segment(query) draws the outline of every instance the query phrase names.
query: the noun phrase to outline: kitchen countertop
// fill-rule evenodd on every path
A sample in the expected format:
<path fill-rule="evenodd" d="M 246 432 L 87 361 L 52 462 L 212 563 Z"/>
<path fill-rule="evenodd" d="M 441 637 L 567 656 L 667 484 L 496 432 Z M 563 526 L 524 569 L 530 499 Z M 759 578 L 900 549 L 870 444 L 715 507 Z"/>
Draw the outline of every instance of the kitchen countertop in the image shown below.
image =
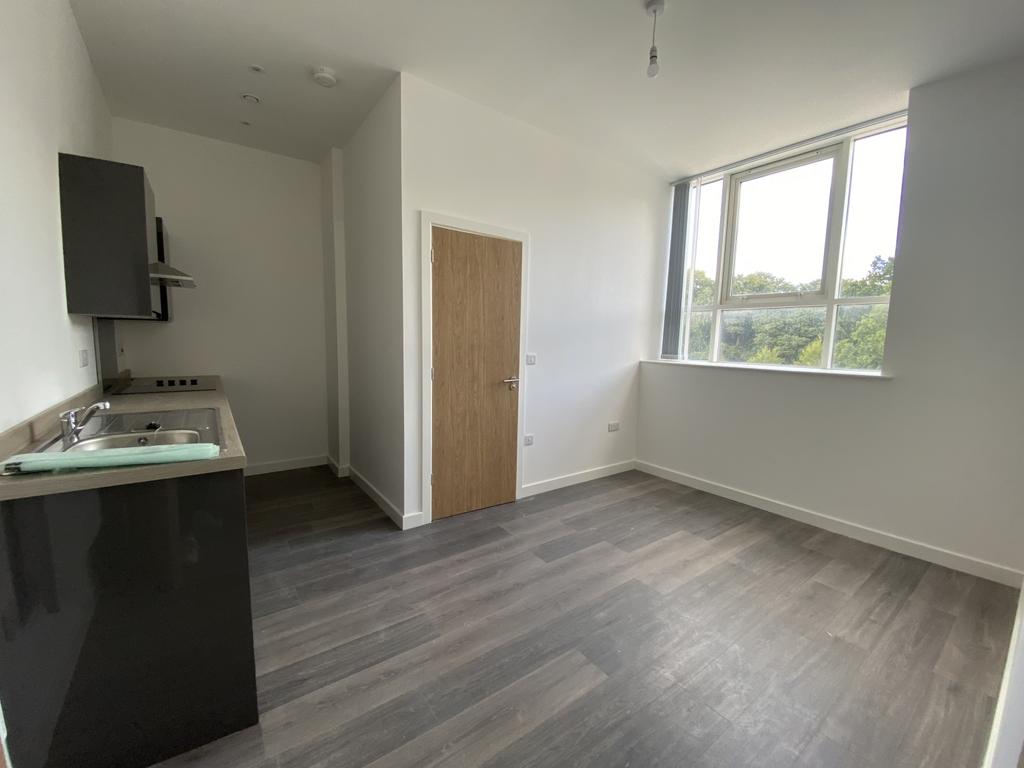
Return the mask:
<path fill-rule="evenodd" d="M 111 409 L 104 414 L 108 414 L 211 408 L 217 410 L 220 438 L 220 455 L 214 459 L 173 463 L 110 468 L 98 470 L 82 470 L 7 476 L 0 476 L 0 501 L 204 474 L 245 468 L 246 458 L 233 416 L 219 377 L 211 377 L 216 383 L 216 390 L 107 396 Z M 55 420 L 54 428 L 45 438 L 23 448 L 18 453 L 30 453 L 59 434 L 59 427 Z"/>

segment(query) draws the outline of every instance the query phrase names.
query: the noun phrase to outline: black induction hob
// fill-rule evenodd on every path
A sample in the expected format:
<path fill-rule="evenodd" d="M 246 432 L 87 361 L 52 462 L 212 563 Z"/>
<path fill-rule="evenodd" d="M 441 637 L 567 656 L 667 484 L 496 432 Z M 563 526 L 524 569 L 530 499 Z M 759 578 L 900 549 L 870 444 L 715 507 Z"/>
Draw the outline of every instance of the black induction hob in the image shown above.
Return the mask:
<path fill-rule="evenodd" d="M 132 378 L 124 388 L 119 390 L 116 394 L 146 394 L 179 391 L 208 391 L 217 389 L 212 376 L 187 376 L 143 377 Z"/>

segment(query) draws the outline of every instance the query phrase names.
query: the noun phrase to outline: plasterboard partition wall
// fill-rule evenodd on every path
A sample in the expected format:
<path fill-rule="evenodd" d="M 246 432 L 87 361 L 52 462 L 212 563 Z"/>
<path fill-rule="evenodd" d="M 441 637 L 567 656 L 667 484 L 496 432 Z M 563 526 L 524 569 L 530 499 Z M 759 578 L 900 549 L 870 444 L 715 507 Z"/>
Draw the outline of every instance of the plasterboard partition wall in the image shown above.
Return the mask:
<path fill-rule="evenodd" d="M 397 77 L 345 146 L 342 153 L 348 344 L 350 474 L 401 527 L 410 527 L 402 521 L 405 502 L 403 493 L 402 296 L 402 200 L 401 85 Z"/>
<path fill-rule="evenodd" d="M 341 149 L 332 148 L 321 162 L 321 188 L 323 211 L 324 290 L 326 343 L 328 462 L 337 476 L 348 476 L 349 451 L 348 357 L 347 332 L 343 157 Z"/>
<path fill-rule="evenodd" d="M 0 123 L 0 145 L 6 148 L 0 202 L 0 326 L 7 330 L 0 336 L 0 433 L 96 384 L 91 319 L 66 314 L 58 184 L 57 154 L 63 151 L 107 158 L 111 151 L 111 121 L 109 111 L 68 3 L 15 0 L 4 5 L 0 36 L 5 72 L 0 82 L 0 100 L 7 116 Z M 79 350 L 87 350 L 89 362 L 84 368 L 79 366 Z"/>
<path fill-rule="evenodd" d="M 321 220 L 321 234 L 323 254 L 323 271 L 325 346 L 326 428 L 328 462 L 335 468 L 339 468 L 339 406 L 342 400 L 339 385 L 338 367 L 340 350 L 338 334 L 337 289 L 337 274 L 335 254 L 335 207 L 333 153 L 331 149 L 320 162 Z"/>
<path fill-rule="evenodd" d="M 221 373 L 253 473 L 327 463 L 324 281 L 320 168 L 316 164 L 175 130 L 114 118 L 114 159 L 145 166 L 156 196 L 158 214 L 165 219 L 171 263 L 196 277 L 198 288 L 191 290 L 176 289 L 172 296 L 173 322 L 118 321 L 118 329 L 127 365 L 138 375 Z"/>
<path fill-rule="evenodd" d="M 1024 173 L 1024 146 L 1019 137 L 1024 120 L 1024 60 L 1013 61 L 913 89 L 910 94 L 908 154 L 885 364 L 888 380 L 651 363 L 641 365 L 639 468 L 939 563 L 1018 586 L 1024 566 L 1024 517 L 1021 513 L 1020 473 L 1024 444 L 1024 408 L 1020 402 L 1024 375 L 1024 342 L 1019 315 L 1019 291 L 1024 282 L 1020 181 Z"/>
<path fill-rule="evenodd" d="M 529 273 L 526 338 L 528 351 L 537 355 L 537 364 L 522 370 L 526 432 L 535 434 L 535 444 L 525 450 L 524 493 L 529 494 L 630 468 L 637 452 L 637 361 L 651 353 L 655 317 L 650 308 L 659 306 L 670 198 L 666 180 L 613 161 L 412 76 L 401 74 L 404 352 L 404 514 L 417 515 L 423 510 L 421 437 L 422 355 L 420 215 L 426 211 L 524 233 L 529 237 Z M 609 434 L 607 423 L 618 421 L 622 429 Z"/>
<path fill-rule="evenodd" d="M 1007 661 L 994 716 L 991 733 L 983 768 L 1019 768 L 1020 761 L 1024 756 L 1024 693 L 1024 591 L 1019 600 L 1017 616 L 1008 652 Z"/>

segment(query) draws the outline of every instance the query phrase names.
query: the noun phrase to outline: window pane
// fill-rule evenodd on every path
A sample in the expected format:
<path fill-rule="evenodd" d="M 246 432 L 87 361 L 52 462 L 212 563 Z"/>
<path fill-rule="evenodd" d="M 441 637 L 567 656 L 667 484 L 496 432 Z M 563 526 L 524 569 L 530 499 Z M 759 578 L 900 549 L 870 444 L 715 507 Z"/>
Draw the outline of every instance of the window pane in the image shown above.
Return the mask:
<path fill-rule="evenodd" d="M 716 284 L 723 187 L 723 180 L 701 185 L 697 210 L 697 226 L 694 250 L 693 269 L 693 295 L 692 304 L 698 306 L 716 303 Z"/>
<path fill-rule="evenodd" d="M 712 331 L 712 312 L 693 312 L 690 316 L 690 322 L 688 356 L 688 360 L 708 361 L 712 358 L 710 354 Z"/>
<path fill-rule="evenodd" d="M 828 158 L 739 183 L 738 191 L 732 295 L 765 294 L 820 290 L 824 262 L 833 166 L 833 158 Z"/>
<path fill-rule="evenodd" d="M 737 310 L 723 312 L 719 356 L 722 361 L 776 365 L 791 365 L 813 367 L 822 367 L 822 343 L 825 321 L 825 307 Z"/>
<path fill-rule="evenodd" d="M 836 333 L 834 341 L 832 367 L 837 368 L 871 370 L 880 370 L 883 356 L 887 322 L 888 304 L 870 304 L 868 305 L 841 305 L 837 307 L 836 324 Z"/>
<path fill-rule="evenodd" d="M 865 296 L 888 295 L 891 288 L 903 174 L 906 128 L 901 128 L 854 141 L 840 292 L 840 296 Z"/>

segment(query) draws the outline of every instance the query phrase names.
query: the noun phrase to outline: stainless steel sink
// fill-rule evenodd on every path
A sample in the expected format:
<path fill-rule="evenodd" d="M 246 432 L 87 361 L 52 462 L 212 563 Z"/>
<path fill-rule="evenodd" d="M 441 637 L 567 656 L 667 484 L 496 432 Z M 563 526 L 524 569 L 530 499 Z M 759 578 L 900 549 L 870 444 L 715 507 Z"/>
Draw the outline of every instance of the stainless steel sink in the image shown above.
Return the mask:
<path fill-rule="evenodd" d="M 200 443 L 202 439 L 198 431 L 187 429 L 173 429 L 148 432 L 141 434 L 137 432 L 117 433 L 81 439 L 67 448 L 66 452 L 91 451 L 112 448 L 120 448 L 142 446 L 175 445 Z"/>
<path fill-rule="evenodd" d="M 220 443 L 219 426 L 216 409 L 191 409 L 170 411 L 109 414 L 105 412 L 95 415 L 83 428 L 75 442 L 65 449 L 59 437 L 37 450 L 41 452 L 84 451 L 141 446 L 191 444 L 198 443 Z"/>

